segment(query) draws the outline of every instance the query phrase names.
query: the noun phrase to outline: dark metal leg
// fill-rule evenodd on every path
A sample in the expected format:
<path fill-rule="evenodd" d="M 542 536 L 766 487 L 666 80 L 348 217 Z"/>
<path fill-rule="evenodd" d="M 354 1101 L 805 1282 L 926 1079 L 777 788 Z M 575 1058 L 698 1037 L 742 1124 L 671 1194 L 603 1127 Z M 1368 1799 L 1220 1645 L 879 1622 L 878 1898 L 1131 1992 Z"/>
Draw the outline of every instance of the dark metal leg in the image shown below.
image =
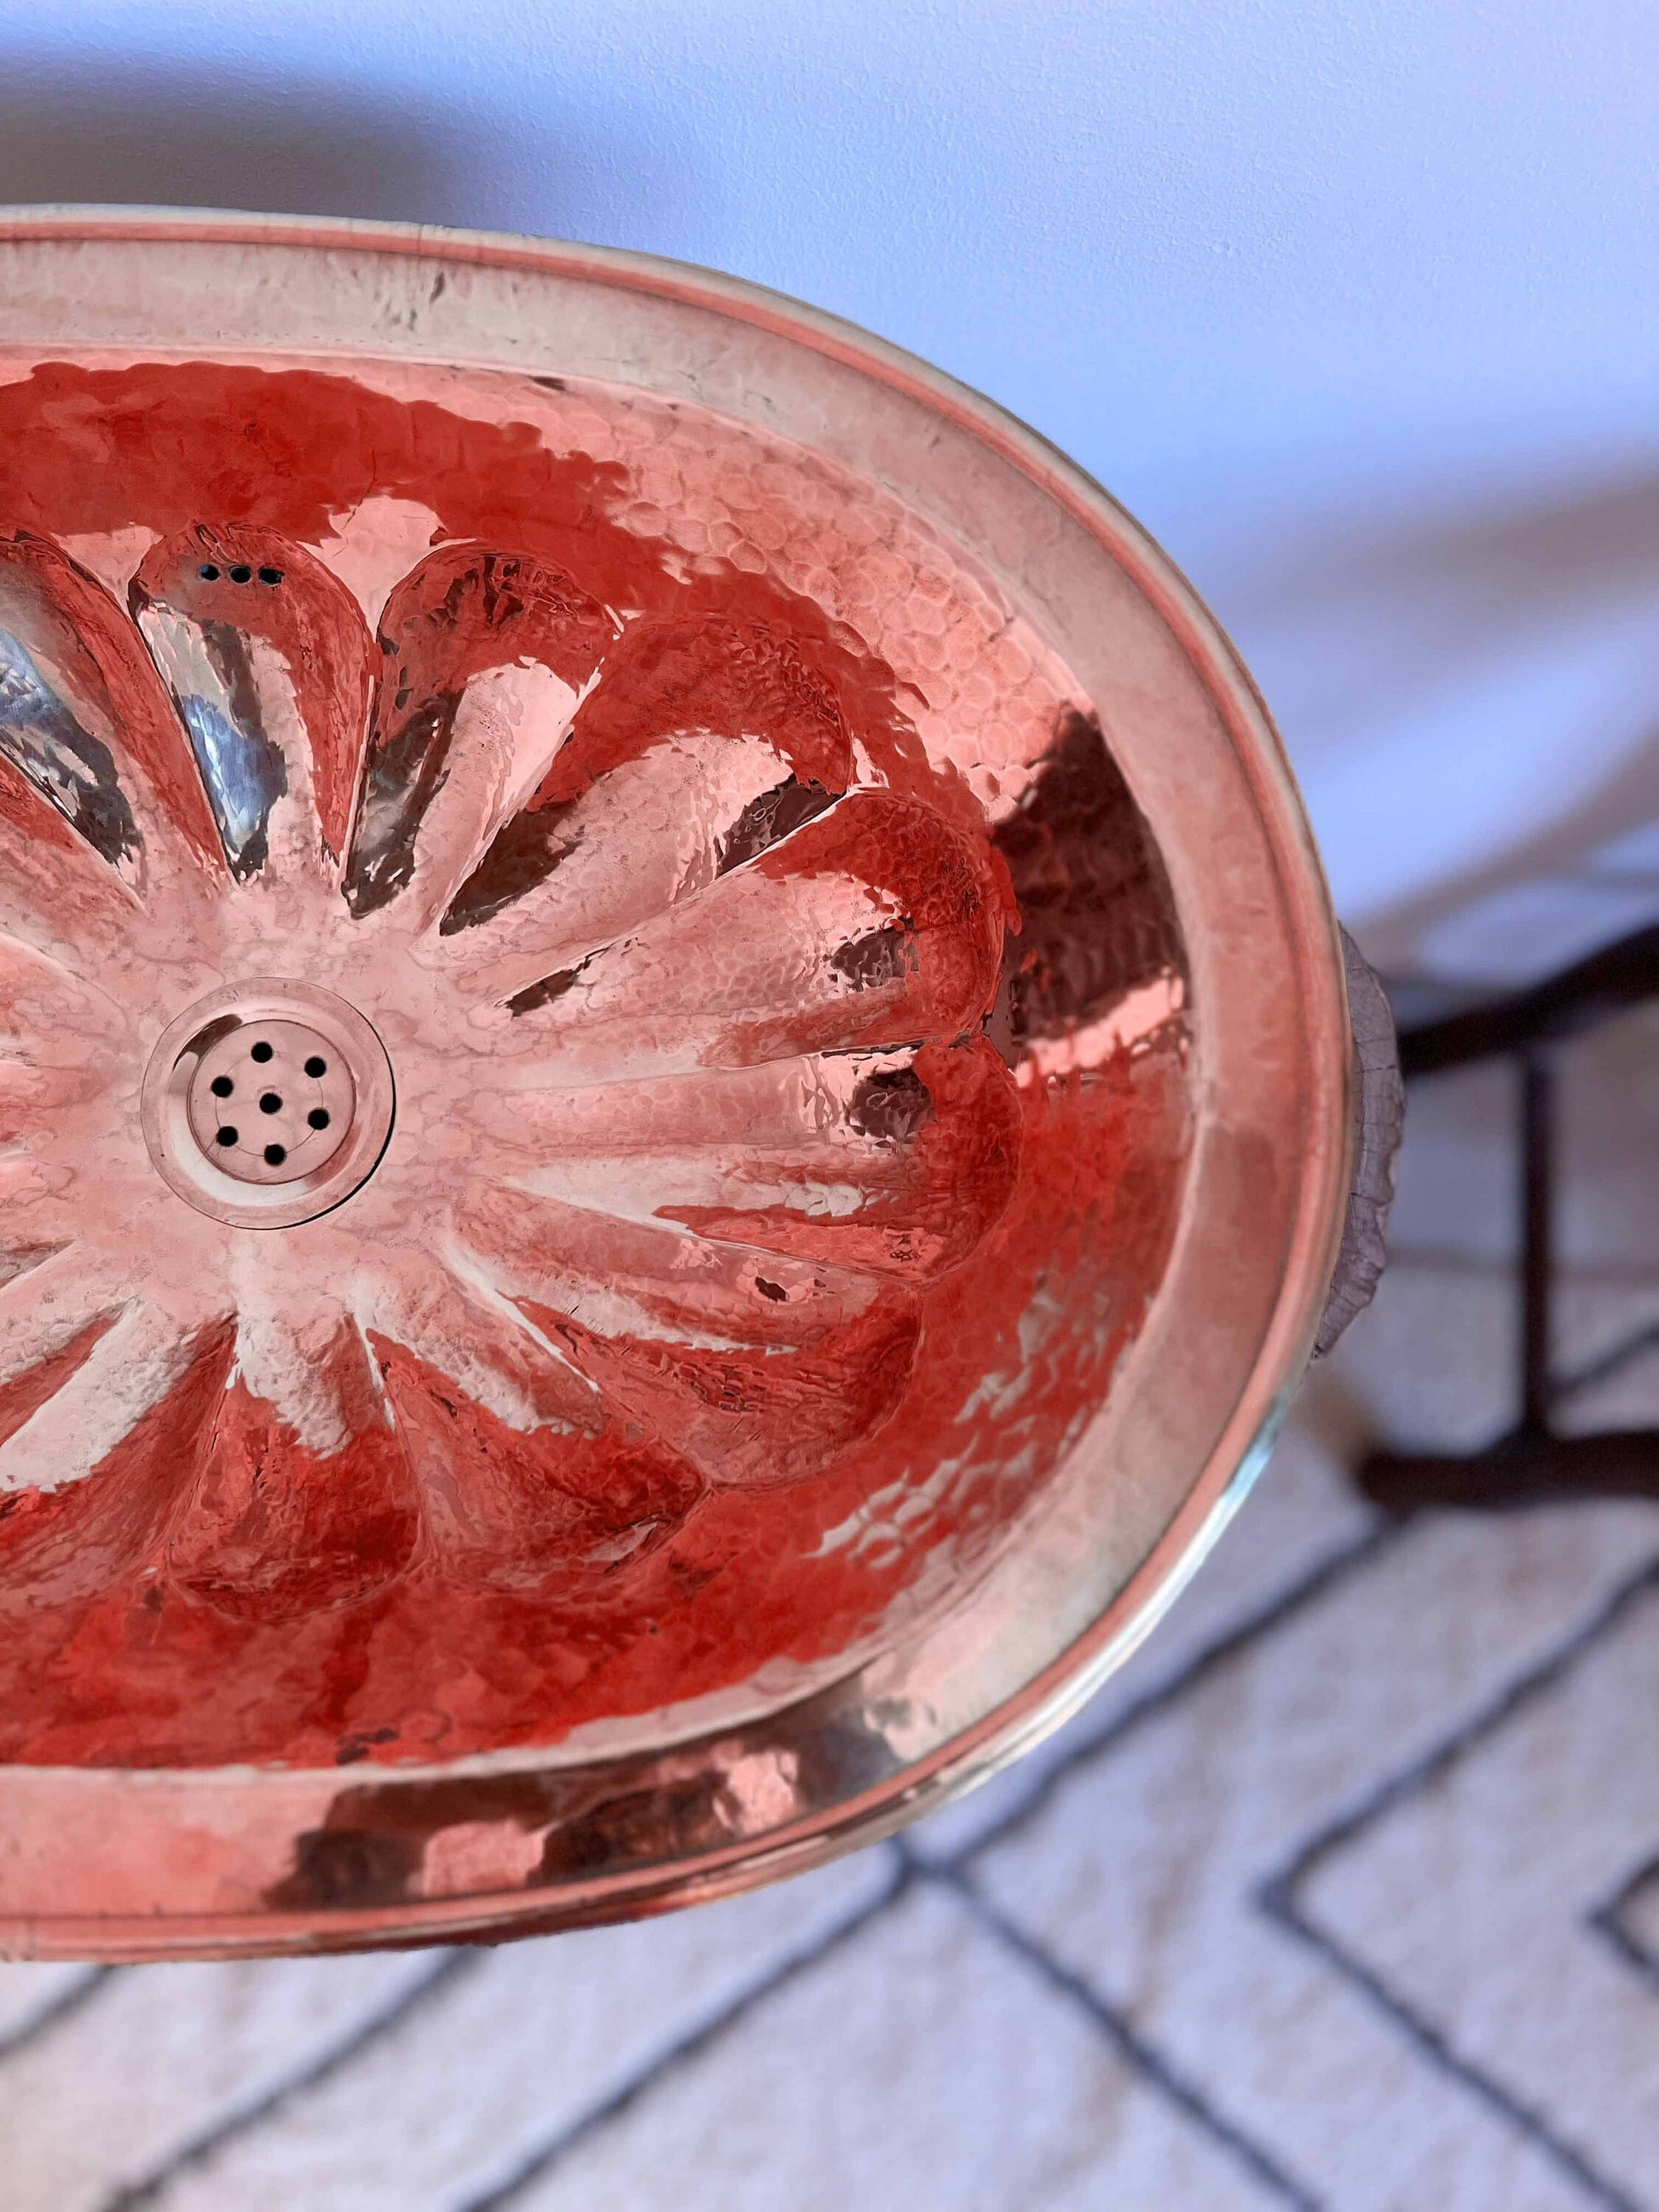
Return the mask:
<path fill-rule="evenodd" d="M 1495 1048 L 1515 1052 L 1519 1073 L 1521 1239 L 1519 1360 L 1522 1410 L 1517 1427 L 1480 1452 L 1465 1455 L 1406 1455 L 1381 1450 L 1368 1455 L 1357 1471 L 1359 1487 L 1377 1504 L 1397 1514 L 1433 1504 L 1495 1510 L 1589 1496 L 1626 1495 L 1659 1499 L 1659 1431 L 1646 1430 L 1563 1437 L 1554 1432 L 1552 1415 L 1563 1394 L 1553 1369 L 1552 1318 L 1553 1264 L 1554 1074 L 1548 1042 L 1536 1035 L 1505 1037 L 1499 1022 Z"/>
<path fill-rule="evenodd" d="M 1521 1100 L 1522 1346 L 1522 1435 L 1541 1442 L 1548 1437 L 1553 1401 L 1552 1345 L 1553 1071 L 1546 1048 L 1534 1048 L 1520 1058 Z"/>

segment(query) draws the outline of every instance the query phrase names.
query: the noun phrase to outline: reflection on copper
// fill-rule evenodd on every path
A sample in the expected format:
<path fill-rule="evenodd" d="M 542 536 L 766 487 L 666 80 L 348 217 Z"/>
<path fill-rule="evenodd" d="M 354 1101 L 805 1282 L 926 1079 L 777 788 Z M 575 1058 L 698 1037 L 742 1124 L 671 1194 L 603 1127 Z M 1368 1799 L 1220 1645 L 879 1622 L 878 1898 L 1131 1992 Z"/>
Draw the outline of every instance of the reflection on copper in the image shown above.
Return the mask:
<path fill-rule="evenodd" d="M 1170 874 L 1079 678 L 963 546 L 842 460 L 649 389 L 477 372 L 45 352 L 0 381 L 0 1110 L 6 1124 L 0 1236 L 0 1758 L 24 1770 L 268 1776 L 247 1832 L 291 1824 L 287 1863 L 255 1878 L 230 1948 L 299 1920 L 318 1943 L 432 1920 L 457 1895 L 539 1889 L 591 1917 L 591 1881 L 719 1855 L 890 1774 L 880 1731 L 766 1740 L 761 1716 L 795 1711 L 959 1601 L 1010 1548 L 1100 1413 L 1170 1261 L 1193 1146 L 1192 978 Z M 190 1898 L 152 1788 L 153 1910 L 185 1920 L 223 1905 Z M 527 1752 L 544 1777 L 431 1780 L 435 1770 Z M 696 1712 L 724 1707 L 744 1723 L 673 1752 Z M 68 1914 L 129 1910 L 108 1886 Z M 409 1777 L 392 1812 L 369 1776 Z"/>

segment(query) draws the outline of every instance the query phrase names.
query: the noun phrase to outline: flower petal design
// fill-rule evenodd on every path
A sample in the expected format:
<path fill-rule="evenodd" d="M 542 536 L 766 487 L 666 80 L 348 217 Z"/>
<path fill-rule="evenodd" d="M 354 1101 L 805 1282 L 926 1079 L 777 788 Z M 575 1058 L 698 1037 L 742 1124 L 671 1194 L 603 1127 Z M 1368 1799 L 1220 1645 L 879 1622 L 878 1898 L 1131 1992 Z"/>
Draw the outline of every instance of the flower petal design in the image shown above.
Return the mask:
<path fill-rule="evenodd" d="M 0 1615 L 10 1623 L 9 1655 L 22 1670 L 8 1680 L 4 1707 L 10 1726 L 0 1734 L 0 1756 L 10 1756 L 10 1731 L 27 1725 L 22 1706 L 44 1689 L 30 1664 L 38 1656 L 27 1642 L 17 1642 L 16 1626 L 32 1616 L 49 1621 L 52 1608 L 102 1596 L 154 1554 L 158 1538 L 177 1503 L 179 1438 L 199 1434 L 223 1385 L 233 1337 L 229 1328 L 209 1326 L 188 1340 L 179 1371 L 87 1479 L 59 1486 L 0 1492 Z M 47 1683 L 43 1694 L 50 1705 L 57 1692 L 57 1684 Z"/>
<path fill-rule="evenodd" d="M 447 1579 L 462 1586 L 594 1600 L 680 1526 L 704 1487 L 701 1475 L 677 1452 L 608 1424 L 599 1393 L 518 1308 L 434 1261 L 406 1252 L 358 1292 L 356 1303 L 422 1490 L 428 1540 Z"/>
<path fill-rule="evenodd" d="M 570 735 L 526 811 L 543 813 L 568 804 L 603 776 L 654 746 L 665 736 L 702 731 L 732 738 L 757 738 L 769 744 L 795 781 L 838 794 L 847 787 L 852 767 L 850 737 L 836 690 L 799 641 L 760 622 L 740 622 L 706 611 L 684 616 L 642 618 L 629 624 L 604 659 L 599 684 L 576 716 Z M 486 862 L 470 886 L 474 899 L 489 896 L 492 870 Z"/>
<path fill-rule="evenodd" d="M 929 1280 L 965 1258 L 1003 1212 L 1018 1176 L 1023 1124 L 1017 1086 L 1005 1062 L 982 1039 L 884 1052 L 808 1055 L 754 1068 L 649 1079 L 624 1085 L 483 1095 L 470 1111 L 499 1143 L 522 1152 L 521 1176 L 544 1194 L 593 1211 L 679 1222 L 705 1237 Z"/>
<path fill-rule="evenodd" d="M 604 1411 L 596 1389 L 509 1301 L 463 1279 L 464 1259 L 453 1269 L 431 1255 L 405 1249 L 355 1290 L 354 1307 L 359 1323 L 377 1347 L 395 1346 L 449 1382 L 495 1420 L 526 1432 L 544 1428 L 562 1435 L 596 1435 L 604 1425 Z"/>
<path fill-rule="evenodd" d="M 58 958 L 12 938 L 0 936 L 0 1133 L 9 1148 L 0 1152 L 0 1253 L 68 1243 L 83 1232 L 98 1231 L 99 1200 L 122 1173 L 124 1148 L 115 1130 L 126 1103 L 112 1076 L 131 1025 L 126 1012 L 97 983 L 71 973 Z M 106 1174 L 88 1182 L 82 1149 L 88 1143 L 99 1149 Z"/>
<path fill-rule="evenodd" d="M 18 1583 L 0 1601 L 46 1670 L 73 1646 L 97 1655 L 71 1694 L 20 1693 L 11 1738 L 105 1755 L 111 1699 L 155 1756 L 191 1741 L 198 1654 L 211 1650 L 228 1683 L 215 1724 L 235 1755 L 256 1707 L 288 1715 L 261 1746 L 359 1741 L 358 1688 L 407 1700 L 387 1654 L 479 1638 L 479 1686 L 433 1705 L 451 1732 L 543 1727 L 548 1687 L 617 1670 L 663 1692 L 636 1634 L 647 1618 L 702 1653 L 731 1626 L 695 1602 L 755 1530 L 780 1616 L 826 1534 L 909 1480 L 972 1382 L 948 1356 L 1039 1131 L 986 1025 L 1003 973 L 1011 888 L 973 799 L 902 719 L 893 672 L 782 586 L 651 556 L 589 587 L 585 538 L 514 526 L 577 564 L 469 538 L 439 543 L 389 594 L 374 630 L 318 530 L 194 520 L 174 501 L 130 583 L 127 610 L 62 548 L 21 536 L 0 542 L 0 1559 Z M 386 1043 L 398 1111 L 382 1164 L 333 1212 L 274 1235 L 173 1214 L 134 1109 L 155 1037 L 197 999 L 283 979 L 348 999 Z M 385 550 L 374 526 L 340 565 L 362 577 Z M 745 1494 L 809 1486 L 746 1520 Z M 1031 1234 L 1015 1208 L 988 1264 Z M 280 1647 L 279 1685 L 243 1679 Z"/>
<path fill-rule="evenodd" d="M 68 1236 L 56 1243 L 47 1239 L 29 1240 L 27 1237 L 16 1233 L 15 1224 L 0 1230 L 0 1289 L 22 1274 L 58 1257 L 59 1254 L 69 1249 L 75 1240 Z"/>
<path fill-rule="evenodd" d="M 805 1261 L 604 1216 L 508 1189 L 471 1194 L 457 1206 L 458 1231 L 493 1285 L 516 1302 L 599 1388 L 610 1413 L 631 1415 L 654 1438 L 670 1440 L 714 1482 L 761 1488 L 798 1480 L 877 1430 L 902 1397 L 915 1353 L 920 1323 L 913 1297 L 903 1285 L 819 1261 Z"/>
<path fill-rule="evenodd" d="M 769 743 L 694 731 L 630 756 L 564 805 L 517 817 L 517 823 L 558 823 L 563 841 L 534 854 L 539 878 L 501 906 L 458 930 L 453 904 L 441 921 L 448 973 L 457 988 L 479 999 L 508 1000 L 563 966 L 576 966 L 592 949 L 711 884 L 732 855 L 783 835 L 831 803 L 823 786 L 795 782 Z"/>
<path fill-rule="evenodd" d="M 1005 920 L 1001 886 L 987 853 L 915 800 L 860 789 L 708 887 L 570 969 L 546 977 L 508 1002 L 525 1023 L 527 1046 L 543 1054 L 556 1052 L 566 1082 L 591 1083 L 963 1034 L 981 1022 L 997 986 Z"/>
<path fill-rule="evenodd" d="M 498 951 L 540 940 L 542 951 L 571 944 L 582 952 L 763 849 L 846 791 L 852 774 L 852 744 L 837 692 L 797 641 L 760 622 L 742 623 L 707 611 L 690 616 L 636 619 L 611 646 L 544 780 L 525 807 L 502 826 L 442 918 L 445 934 L 475 931 L 519 904 L 562 870 L 555 896 L 536 900 L 496 935 Z M 617 865 L 617 833 L 627 835 L 628 865 Z"/>
<path fill-rule="evenodd" d="M 0 1288 L 0 1487 L 20 1487 L 16 1480 L 6 1480 L 4 1448 L 20 1427 L 68 1381 L 122 1313 L 129 1297 L 108 1257 L 95 1247 L 73 1237 L 35 1259 L 22 1237 L 7 1254 L 9 1272 Z"/>
<path fill-rule="evenodd" d="M 0 929 L 52 956 L 77 974 L 104 963 L 123 945 L 138 908 L 131 886 L 89 846 L 40 789 L 11 760 L 0 754 Z"/>
<path fill-rule="evenodd" d="M 344 851 L 367 732 L 371 641 L 352 593 L 313 554 L 274 533 L 246 526 L 198 525 L 151 548 L 129 589 L 132 611 L 178 705 L 231 871 L 244 878 L 265 866 L 273 837 L 282 840 L 283 801 L 296 860 L 337 861 Z"/>
<path fill-rule="evenodd" d="M 589 680 L 617 627 L 606 612 L 562 570 L 531 556 L 461 543 L 442 546 L 423 561 L 392 593 L 380 620 L 378 641 L 385 663 L 377 679 L 360 806 L 344 885 L 351 910 L 361 916 L 387 904 L 411 880 L 428 811 L 451 772 L 458 711 L 468 686 L 481 674 L 532 662 L 574 693 Z M 445 859 L 444 899 L 471 872 L 498 818 L 492 807 Z M 566 717 L 558 717 L 547 736 L 543 763 L 563 732 Z"/>
<path fill-rule="evenodd" d="M 421 1527 L 415 1481 L 382 1390 L 379 1371 L 355 1323 L 337 1309 L 295 1318 L 283 1313 L 255 1329 L 244 1319 L 238 1338 L 237 1364 L 204 1439 L 195 1486 L 171 1536 L 167 1565 L 175 1581 L 219 1612 L 248 1622 L 276 1623 L 361 1601 L 399 1577 L 414 1551 Z"/>
<path fill-rule="evenodd" d="M 627 1569 L 641 1562 L 682 1525 L 705 1488 L 702 1477 L 684 1457 L 655 1439 L 629 1435 L 619 1422 L 596 1437 L 549 1426 L 526 1430 L 509 1424 L 480 1399 L 405 1346 L 373 1336 L 402 1433 L 422 1482 L 429 1536 L 447 1579 L 467 1589 L 524 1592 L 591 1602 L 611 1591 Z"/>
<path fill-rule="evenodd" d="M 38 1069 L 81 1068 L 96 1060 L 102 1047 L 130 1026 L 129 1014 L 96 977 L 76 977 L 54 955 L 14 938 L 0 937 L 0 1045 L 27 1054 L 27 1065 Z"/>
<path fill-rule="evenodd" d="M 8 1340 L 4 1350 L 10 1371 L 0 1386 L 0 1448 L 6 1444 L 40 1407 L 52 1400 L 82 1366 L 118 1318 L 115 1310 L 94 1313 L 77 1327 L 70 1318 L 66 1334 L 62 1315 L 51 1316 L 46 1333 L 39 1328 L 40 1316 L 31 1314 L 28 1318 L 38 1324 L 23 1340 Z"/>
<path fill-rule="evenodd" d="M 191 857 L 212 866 L 219 860 L 219 842 L 183 731 L 133 627 L 105 588 L 55 544 L 24 532 L 0 540 L 0 751 L 54 805 L 92 849 L 134 885 L 180 839 Z"/>
<path fill-rule="evenodd" d="M 200 1351 L 204 1323 L 197 1317 L 184 1317 L 159 1304 L 134 1300 L 111 1319 L 108 1287 L 95 1277 L 46 1316 L 29 1316 L 7 1329 L 7 1356 L 17 1409 L 23 1414 L 0 1446 L 0 1492 L 49 1492 L 86 1481 L 118 1456 L 128 1439 L 189 1370 Z M 43 1366 L 52 1370 L 51 1394 L 37 1389 Z"/>
<path fill-rule="evenodd" d="M 705 611 L 625 627 L 550 564 L 466 544 L 440 548 L 392 592 L 380 628 L 383 667 L 369 708 L 364 628 L 347 590 L 306 550 L 250 527 L 194 526 L 151 549 L 130 596 L 178 714 L 149 690 L 148 759 L 179 770 L 180 722 L 232 876 L 313 874 L 344 849 L 347 908 L 362 920 L 398 905 L 400 944 L 436 926 L 448 988 L 506 999 L 511 1093 L 466 1102 L 520 1189 L 483 1184 L 454 1208 L 463 1244 L 445 1261 L 412 1249 L 356 1282 L 350 1304 L 310 1309 L 296 1280 L 243 1281 L 234 1371 L 200 1443 L 195 1486 L 168 1541 L 173 1577 L 224 1614 L 272 1621 L 359 1601 L 404 1571 L 420 1540 L 419 1477 L 432 1554 L 468 1587 L 592 1589 L 680 1527 L 707 1481 L 764 1487 L 813 1472 L 877 1431 L 902 1397 L 918 1343 L 918 1309 L 904 1287 L 954 1266 L 998 1215 L 1018 1166 L 1018 1106 L 1002 1062 L 969 1036 L 989 1006 L 1000 958 L 1003 893 L 987 852 L 914 797 L 850 785 L 854 748 L 836 691 L 793 637 Z M 56 1404 L 76 1414 L 75 1381 L 161 1321 L 143 1309 L 87 1317 L 17 1377 L 20 1434 Z M 29 552 L 36 568 L 121 636 L 112 602 L 59 554 Z M 17 750 L 10 813 L 63 803 L 35 753 Z M 19 952 L 3 969 L 14 995 L 40 991 L 40 962 Z M 11 1083 L 20 1127 L 40 1097 L 39 1069 Z M 96 721 L 83 676 L 60 745 Z"/>

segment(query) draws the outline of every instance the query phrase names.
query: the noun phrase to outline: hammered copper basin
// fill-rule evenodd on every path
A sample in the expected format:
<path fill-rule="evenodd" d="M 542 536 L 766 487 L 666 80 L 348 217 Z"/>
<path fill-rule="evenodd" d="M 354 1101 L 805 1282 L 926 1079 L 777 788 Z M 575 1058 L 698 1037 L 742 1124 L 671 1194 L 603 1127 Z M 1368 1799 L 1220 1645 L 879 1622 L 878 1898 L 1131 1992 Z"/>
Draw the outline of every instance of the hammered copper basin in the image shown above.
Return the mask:
<path fill-rule="evenodd" d="M 1348 1038 L 1334 931 L 1293 787 L 1249 682 L 1186 586 L 1089 480 L 996 409 L 872 338 L 726 277 L 588 248 L 355 226 L 63 211 L 0 219 L 0 1923 L 13 1950 L 114 1956 L 316 1947 L 574 1923 L 686 1902 L 808 1864 L 939 1801 L 1054 1723 L 1145 1632 L 1252 1474 L 1313 1339 L 1342 1212 Z"/>

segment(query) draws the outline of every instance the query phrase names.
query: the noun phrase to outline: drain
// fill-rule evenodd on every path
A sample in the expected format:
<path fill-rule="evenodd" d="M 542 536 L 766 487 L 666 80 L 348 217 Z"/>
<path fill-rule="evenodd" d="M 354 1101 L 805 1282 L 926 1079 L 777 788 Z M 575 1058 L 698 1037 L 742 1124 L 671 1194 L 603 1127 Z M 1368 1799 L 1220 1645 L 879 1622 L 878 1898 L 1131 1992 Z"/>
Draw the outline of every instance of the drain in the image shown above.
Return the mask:
<path fill-rule="evenodd" d="M 175 1192 L 204 1213 L 236 1226 L 292 1226 L 340 1205 L 369 1177 L 385 1150 L 393 1118 L 394 1090 L 390 1063 L 376 1031 L 348 1002 L 314 987 L 271 978 L 218 990 L 181 1013 L 157 1043 L 145 1079 L 142 1109 L 146 1141 L 157 1170 Z"/>

